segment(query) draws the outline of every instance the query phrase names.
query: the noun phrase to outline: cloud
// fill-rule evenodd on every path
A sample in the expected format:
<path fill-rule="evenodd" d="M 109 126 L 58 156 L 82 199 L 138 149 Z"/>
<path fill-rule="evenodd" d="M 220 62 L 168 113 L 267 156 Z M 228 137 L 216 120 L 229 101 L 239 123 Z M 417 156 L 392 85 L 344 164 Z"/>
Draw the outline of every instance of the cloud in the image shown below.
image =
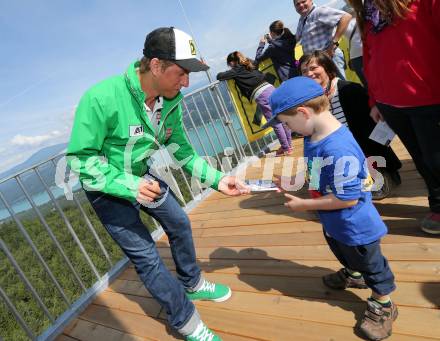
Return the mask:
<path fill-rule="evenodd" d="M 37 146 L 41 144 L 46 141 L 53 139 L 61 135 L 61 131 L 55 130 L 47 134 L 43 135 L 29 136 L 19 134 L 14 136 L 11 140 L 10 142 L 12 145 L 25 146 Z"/>

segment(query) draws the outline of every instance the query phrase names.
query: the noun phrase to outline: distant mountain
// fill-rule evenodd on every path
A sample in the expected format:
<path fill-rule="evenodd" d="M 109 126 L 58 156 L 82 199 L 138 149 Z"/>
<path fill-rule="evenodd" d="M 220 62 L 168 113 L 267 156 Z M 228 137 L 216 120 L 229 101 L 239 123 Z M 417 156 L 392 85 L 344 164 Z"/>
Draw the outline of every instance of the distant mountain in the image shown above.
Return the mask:
<path fill-rule="evenodd" d="M 34 165 L 40 162 L 47 160 L 63 151 L 67 146 L 67 142 L 58 144 L 46 147 L 39 150 L 28 158 L 27 160 L 0 174 L 0 180 L 13 174 L 17 173 Z"/>

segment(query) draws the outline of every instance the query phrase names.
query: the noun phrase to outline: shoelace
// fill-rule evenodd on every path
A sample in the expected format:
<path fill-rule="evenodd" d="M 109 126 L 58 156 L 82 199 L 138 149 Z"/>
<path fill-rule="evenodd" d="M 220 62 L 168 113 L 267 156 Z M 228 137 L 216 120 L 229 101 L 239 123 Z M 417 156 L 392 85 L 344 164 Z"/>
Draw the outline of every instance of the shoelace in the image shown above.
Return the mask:
<path fill-rule="evenodd" d="M 202 328 L 196 336 L 195 334 L 195 338 L 200 341 L 212 341 L 214 337 L 214 335 L 204 324 Z"/>
<path fill-rule="evenodd" d="M 201 288 L 199 289 L 202 291 L 209 291 L 213 293 L 215 290 L 215 283 L 211 283 L 206 280 L 204 280 L 204 282 Z"/>

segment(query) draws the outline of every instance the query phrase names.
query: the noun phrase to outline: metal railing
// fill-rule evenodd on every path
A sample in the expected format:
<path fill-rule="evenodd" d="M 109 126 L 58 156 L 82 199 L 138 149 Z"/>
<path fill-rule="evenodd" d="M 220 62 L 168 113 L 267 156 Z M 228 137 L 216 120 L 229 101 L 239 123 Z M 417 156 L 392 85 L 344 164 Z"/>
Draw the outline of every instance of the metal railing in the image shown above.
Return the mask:
<path fill-rule="evenodd" d="M 67 324 L 85 308 L 94 298 L 101 291 L 128 266 L 128 260 L 110 238 L 94 213 L 77 181 L 66 167 L 64 155 L 59 155 L 0 181 L 0 247 L 3 256 L 0 260 L 0 322 L 5 321 L 5 328 L 0 328 L 0 339 L 7 340 L 29 339 L 51 340 L 61 333 Z M 205 156 L 212 166 L 228 173 L 245 160 L 247 156 L 258 154 L 274 137 L 267 137 L 252 144 L 247 141 L 239 119 L 232 104 L 230 95 L 224 83 L 214 82 L 185 96 L 182 106 L 185 131 L 188 139 L 199 154 Z M 150 167 L 164 178 L 179 198 L 184 209 L 189 211 L 211 191 L 200 183 L 191 179 L 179 168 L 174 168 L 166 149 L 156 152 L 158 161 Z M 156 241 L 164 233 L 158 223 L 148 216 L 144 216 Z M 61 169 L 62 186 L 55 180 L 60 178 Z"/>

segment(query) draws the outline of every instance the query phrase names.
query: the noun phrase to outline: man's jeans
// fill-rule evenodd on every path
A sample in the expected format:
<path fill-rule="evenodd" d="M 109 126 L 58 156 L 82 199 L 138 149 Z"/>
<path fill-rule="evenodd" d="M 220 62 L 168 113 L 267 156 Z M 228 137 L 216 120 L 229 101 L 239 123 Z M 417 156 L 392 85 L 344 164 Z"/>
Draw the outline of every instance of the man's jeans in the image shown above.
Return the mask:
<path fill-rule="evenodd" d="M 87 196 L 98 216 L 108 232 L 134 265 L 140 278 L 150 293 L 164 308 L 167 313 L 170 325 L 185 334 L 193 331 L 199 319 L 195 307 L 185 294 L 185 288 L 191 289 L 197 287 L 202 277 L 200 269 L 196 263 L 196 258 L 190 222 L 186 214 L 182 209 L 170 189 L 169 193 L 161 205 L 155 208 L 147 208 L 136 202 L 134 203 L 99 192 L 86 192 Z M 175 278 L 162 262 L 153 240 L 147 228 L 142 222 L 139 215 L 140 209 L 156 219 L 162 226 L 168 237 L 172 254 L 176 267 L 178 280 Z M 162 193 L 167 191 L 168 185 L 159 180 Z"/>

